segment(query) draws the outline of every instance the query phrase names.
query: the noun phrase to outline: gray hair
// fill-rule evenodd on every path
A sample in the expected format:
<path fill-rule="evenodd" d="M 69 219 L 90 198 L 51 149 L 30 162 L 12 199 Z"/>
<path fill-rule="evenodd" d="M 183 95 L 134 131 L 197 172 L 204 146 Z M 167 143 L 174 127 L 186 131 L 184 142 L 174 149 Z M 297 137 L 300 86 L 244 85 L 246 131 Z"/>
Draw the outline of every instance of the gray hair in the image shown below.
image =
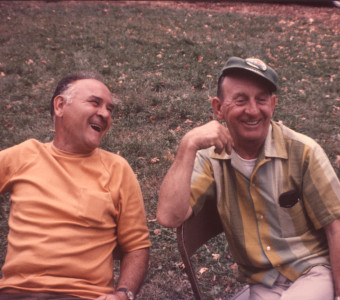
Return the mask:
<path fill-rule="evenodd" d="M 79 72 L 75 73 L 72 73 L 67 75 L 59 81 L 59 82 L 51 99 L 50 104 L 50 113 L 53 120 L 55 115 L 54 110 L 54 98 L 58 96 L 59 95 L 61 95 L 66 98 L 67 103 L 71 103 L 74 90 L 73 89 L 73 83 L 78 80 L 87 79 L 94 79 L 101 82 L 105 85 L 103 78 L 100 74 L 93 72 Z"/>

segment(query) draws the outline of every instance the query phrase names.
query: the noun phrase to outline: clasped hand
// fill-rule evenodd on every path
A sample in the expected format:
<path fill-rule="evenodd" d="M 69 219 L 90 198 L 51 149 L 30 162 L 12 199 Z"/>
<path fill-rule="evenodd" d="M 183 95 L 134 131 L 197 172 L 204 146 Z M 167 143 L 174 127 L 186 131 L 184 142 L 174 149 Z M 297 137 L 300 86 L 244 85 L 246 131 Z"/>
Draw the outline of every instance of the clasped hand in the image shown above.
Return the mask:
<path fill-rule="evenodd" d="M 190 144 L 194 149 L 196 151 L 214 146 L 215 146 L 215 152 L 219 154 L 225 149 L 228 154 L 230 154 L 234 143 L 230 133 L 227 127 L 223 126 L 222 124 L 215 120 L 213 120 L 206 124 L 195 128 L 187 133 L 185 137 Z"/>

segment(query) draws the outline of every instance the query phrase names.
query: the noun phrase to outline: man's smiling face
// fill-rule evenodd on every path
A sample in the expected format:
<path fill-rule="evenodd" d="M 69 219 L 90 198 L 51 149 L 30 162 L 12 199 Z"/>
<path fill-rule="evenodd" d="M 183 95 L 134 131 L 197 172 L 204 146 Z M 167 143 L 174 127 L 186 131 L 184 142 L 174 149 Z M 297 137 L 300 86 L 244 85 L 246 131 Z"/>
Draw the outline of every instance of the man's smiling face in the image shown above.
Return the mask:
<path fill-rule="evenodd" d="M 225 120 L 236 145 L 252 145 L 256 147 L 262 146 L 268 133 L 271 118 L 274 112 L 276 102 L 276 98 L 272 95 L 266 86 L 252 77 L 238 76 L 226 76 L 222 84 L 223 92 L 223 99 L 221 105 L 219 118 Z"/>
<path fill-rule="evenodd" d="M 75 153 L 89 153 L 99 146 L 99 144 L 111 125 L 111 117 L 113 110 L 112 95 L 108 88 L 102 83 L 94 79 L 83 79 L 75 81 L 69 89 L 72 89 L 70 99 L 63 99 L 64 103 L 56 112 L 56 116 L 60 119 L 56 123 L 56 133 L 55 146 L 62 150 Z M 64 96 L 57 96 L 62 98 Z"/>

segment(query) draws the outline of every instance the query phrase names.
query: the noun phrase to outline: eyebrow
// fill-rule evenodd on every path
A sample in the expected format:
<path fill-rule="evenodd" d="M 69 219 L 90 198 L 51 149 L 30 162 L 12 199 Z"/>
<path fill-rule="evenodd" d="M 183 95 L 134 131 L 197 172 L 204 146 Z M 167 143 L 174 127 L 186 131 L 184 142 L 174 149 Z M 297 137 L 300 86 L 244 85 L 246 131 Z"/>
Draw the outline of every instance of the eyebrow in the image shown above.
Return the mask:
<path fill-rule="evenodd" d="M 232 98 L 233 99 L 235 99 L 239 97 L 244 97 L 248 98 L 248 95 L 246 93 L 242 92 L 239 92 L 235 94 Z M 256 93 L 256 97 L 265 96 L 272 95 L 268 92 L 262 91 L 264 92 L 261 92 L 257 94 Z"/>
<path fill-rule="evenodd" d="M 236 93 L 235 95 L 233 95 L 232 99 L 235 99 L 239 97 L 248 97 L 246 93 L 240 92 Z"/>
<path fill-rule="evenodd" d="M 99 100 L 101 102 L 105 101 L 100 97 L 93 95 L 92 95 L 88 97 L 88 100 L 95 99 L 95 100 Z M 112 108 L 116 107 L 115 106 L 112 100 L 112 103 L 109 103 L 108 106 Z"/>

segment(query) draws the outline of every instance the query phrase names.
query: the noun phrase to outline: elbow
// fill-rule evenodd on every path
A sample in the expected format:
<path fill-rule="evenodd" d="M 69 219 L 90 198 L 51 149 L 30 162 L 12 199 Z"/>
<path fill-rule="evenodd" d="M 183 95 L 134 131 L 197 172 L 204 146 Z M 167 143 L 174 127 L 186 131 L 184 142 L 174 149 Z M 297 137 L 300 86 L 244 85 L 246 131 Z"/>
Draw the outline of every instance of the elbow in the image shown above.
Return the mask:
<path fill-rule="evenodd" d="M 181 224 L 180 222 L 176 222 L 174 219 L 169 217 L 168 215 L 158 211 L 157 214 L 157 220 L 159 224 L 165 227 L 170 228 L 176 228 L 180 226 Z"/>
<path fill-rule="evenodd" d="M 170 228 L 176 228 L 182 225 L 187 218 L 188 218 L 189 214 L 186 215 L 170 214 L 166 211 L 158 210 L 157 213 L 157 220 L 159 224 L 165 227 Z"/>

